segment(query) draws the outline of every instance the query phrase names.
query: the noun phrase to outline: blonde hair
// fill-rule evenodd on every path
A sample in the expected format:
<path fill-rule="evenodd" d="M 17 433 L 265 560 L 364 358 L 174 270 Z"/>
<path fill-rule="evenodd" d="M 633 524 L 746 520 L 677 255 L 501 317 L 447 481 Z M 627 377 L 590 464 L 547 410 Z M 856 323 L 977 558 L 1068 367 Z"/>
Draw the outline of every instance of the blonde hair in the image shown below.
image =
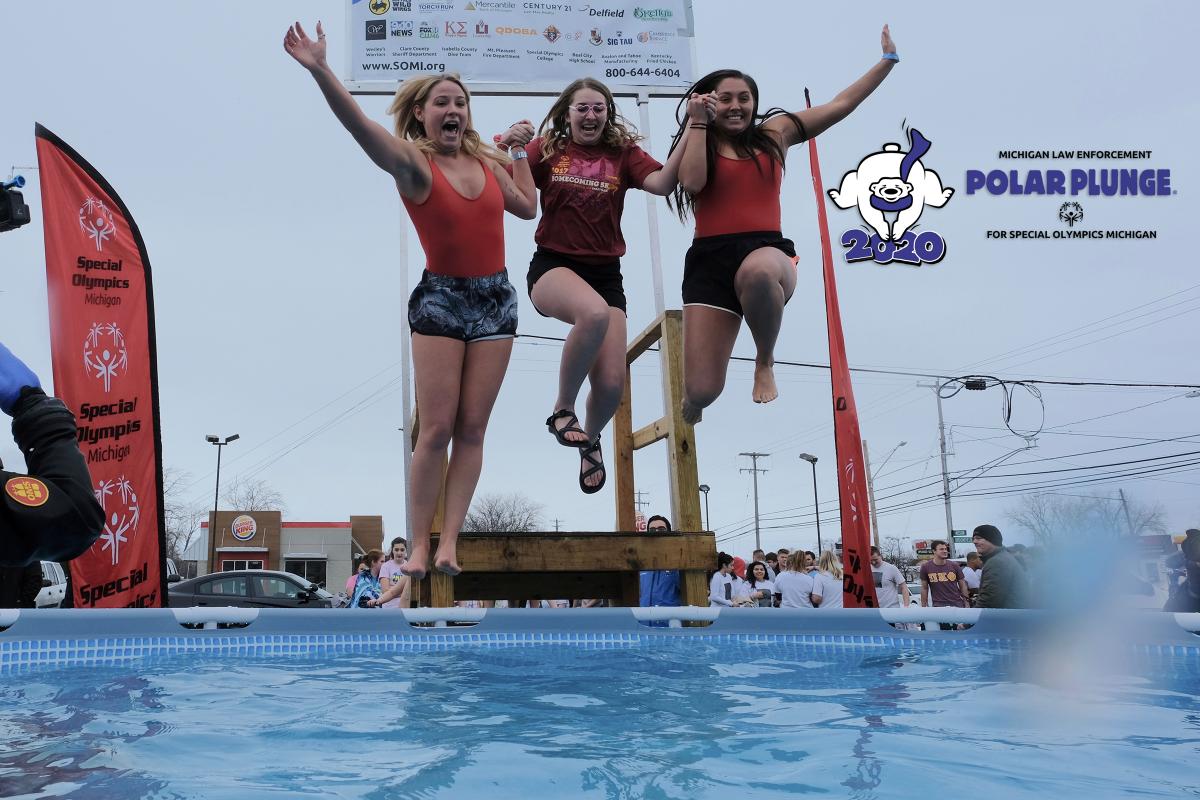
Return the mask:
<path fill-rule="evenodd" d="M 591 78 L 580 78 L 568 85 L 554 102 L 539 128 L 539 133 L 543 138 L 540 152 L 543 159 L 550 158 L 555 152 L 565 150 L 571 139 L 568 121 L 568 115 L 573 96 L 578 90 L 587 89 L 596 91 L 603 95 L 607 108 L 606 118 L 600 142 L 604 146 L 614 149 L 620 149 L 634 144 L 642 139 L 632 124 L 617 113 L 612 93 L 604 83 Z"/>
<path fill-rule="evenodd" d="M 452 82 L 461 88 L 467 100 L 467 119 L 462 138 L 461 150 L 468 155 L 478 158 L 491 160 L 501 165 L 509 164 L 509 158 L 490 145 L 483 142 L 477 131 L 473 130 L 470 109 L 470 92 L 457 74 L 445 73 L 435 75 L 415 76 L 404 81 L 400 86 L 387 110 L 388 114 L 395 117 L 394 133 L 399 138 L 412 141 L 421 152 L 428 154 L 437 153 L 437 148 L 428 137 L 423 124 L 416 116 L 415 107 L 424 106 L 434 88 L 444 81 Z"/>
<path fill-rule="evenodd" d="M 821 554 L 818 564 L 818 569 L 829 574 L 834 578 L 839 580 L 843 578 L 843 572 L 840 563 L 832 551 L 826 550 Z"/>

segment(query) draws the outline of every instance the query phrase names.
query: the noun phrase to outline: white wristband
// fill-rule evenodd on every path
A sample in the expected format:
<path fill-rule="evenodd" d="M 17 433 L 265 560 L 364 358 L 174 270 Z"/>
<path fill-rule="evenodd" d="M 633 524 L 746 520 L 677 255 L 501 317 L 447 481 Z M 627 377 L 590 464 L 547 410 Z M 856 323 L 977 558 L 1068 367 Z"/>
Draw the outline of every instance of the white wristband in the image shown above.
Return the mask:
<path fill-rule="evenodd" d="M 513 161 L 525 159 L 529 156 L 527 152 L 523 147 L 519 147 L 510 148 L 509 155 Z"/>

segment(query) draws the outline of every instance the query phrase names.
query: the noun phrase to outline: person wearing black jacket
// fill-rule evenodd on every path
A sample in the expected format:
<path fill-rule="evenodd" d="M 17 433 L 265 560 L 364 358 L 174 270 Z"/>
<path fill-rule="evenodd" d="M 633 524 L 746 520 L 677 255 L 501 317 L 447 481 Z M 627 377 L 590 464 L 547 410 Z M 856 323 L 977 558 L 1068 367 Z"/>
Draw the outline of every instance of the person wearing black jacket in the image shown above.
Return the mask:
<path fill-rule="evenodd" d="M 974 601 L 978 608 L 1027 608 L 1029 604 L 1029 590 L 1028 579 L 1024 568 L 1012 553 L 1004 547 L 1002 534 L 994 525 L 983 524 L 973 530 L 973 542 L 983 561 L 980 589 Z"/>
<path fill-rule="evenodd" d="M 0 465 L 0 566 L 23 567 L 44 560 L 61 562 L 77 557 L 89 548 L 104 529 L 104 512 L 94 495 L 91 478 L 77 443 L 77 429 L 74 416 L 60 400 L 46 395 L 33 371 L 0 342 L 0 410 L 12 417 L 13 436 L 26 461 L 27 472 L 12 472 Z"/>
<path fill-rule="evenodd" d="M 1188 529 L 1181 547 L 1181 553 L 1177 555 L 1186 573 L 1186 579 L 1169 598 L 1163 610 L 1174 612 L 1200 612 L 1200 529 Z"/>

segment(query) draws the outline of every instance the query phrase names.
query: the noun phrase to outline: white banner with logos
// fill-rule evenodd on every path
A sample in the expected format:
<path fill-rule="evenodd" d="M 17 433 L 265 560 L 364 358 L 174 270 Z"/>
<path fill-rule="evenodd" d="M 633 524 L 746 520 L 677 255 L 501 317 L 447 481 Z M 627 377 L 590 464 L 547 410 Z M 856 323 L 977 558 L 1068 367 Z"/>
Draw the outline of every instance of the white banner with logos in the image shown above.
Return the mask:
<path fill-rule="evenodd" d="M 693 84 L 695 77 L 691 0 L 645 0 L 641 3 L 616 0 L 589 3 L 524 0 L 349 0 L 349 82 L 394 84 L 414 75 L 447 72 L 459 73 L 467 83 L 565 84 L 579 77 L 591 77 L 616 85 L 680 89 Z"/>

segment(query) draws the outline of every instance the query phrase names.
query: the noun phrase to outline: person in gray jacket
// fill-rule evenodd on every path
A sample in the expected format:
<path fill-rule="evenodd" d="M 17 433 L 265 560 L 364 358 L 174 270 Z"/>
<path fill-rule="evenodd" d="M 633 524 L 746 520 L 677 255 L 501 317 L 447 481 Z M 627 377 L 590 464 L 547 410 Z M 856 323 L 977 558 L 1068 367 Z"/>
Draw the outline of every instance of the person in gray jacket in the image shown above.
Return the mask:
<path fill-rule="evenodd" d="M 1014 556 L 1003 545 L 1003 538 L 999 529 L 992 525 L 983 524 L 973 530 L 973 544 L 983 560 L 982 574 L 979 591 L 974 604 L 980 608 L 1028 608 L 1028 579 L 1024 569 Z"/>

